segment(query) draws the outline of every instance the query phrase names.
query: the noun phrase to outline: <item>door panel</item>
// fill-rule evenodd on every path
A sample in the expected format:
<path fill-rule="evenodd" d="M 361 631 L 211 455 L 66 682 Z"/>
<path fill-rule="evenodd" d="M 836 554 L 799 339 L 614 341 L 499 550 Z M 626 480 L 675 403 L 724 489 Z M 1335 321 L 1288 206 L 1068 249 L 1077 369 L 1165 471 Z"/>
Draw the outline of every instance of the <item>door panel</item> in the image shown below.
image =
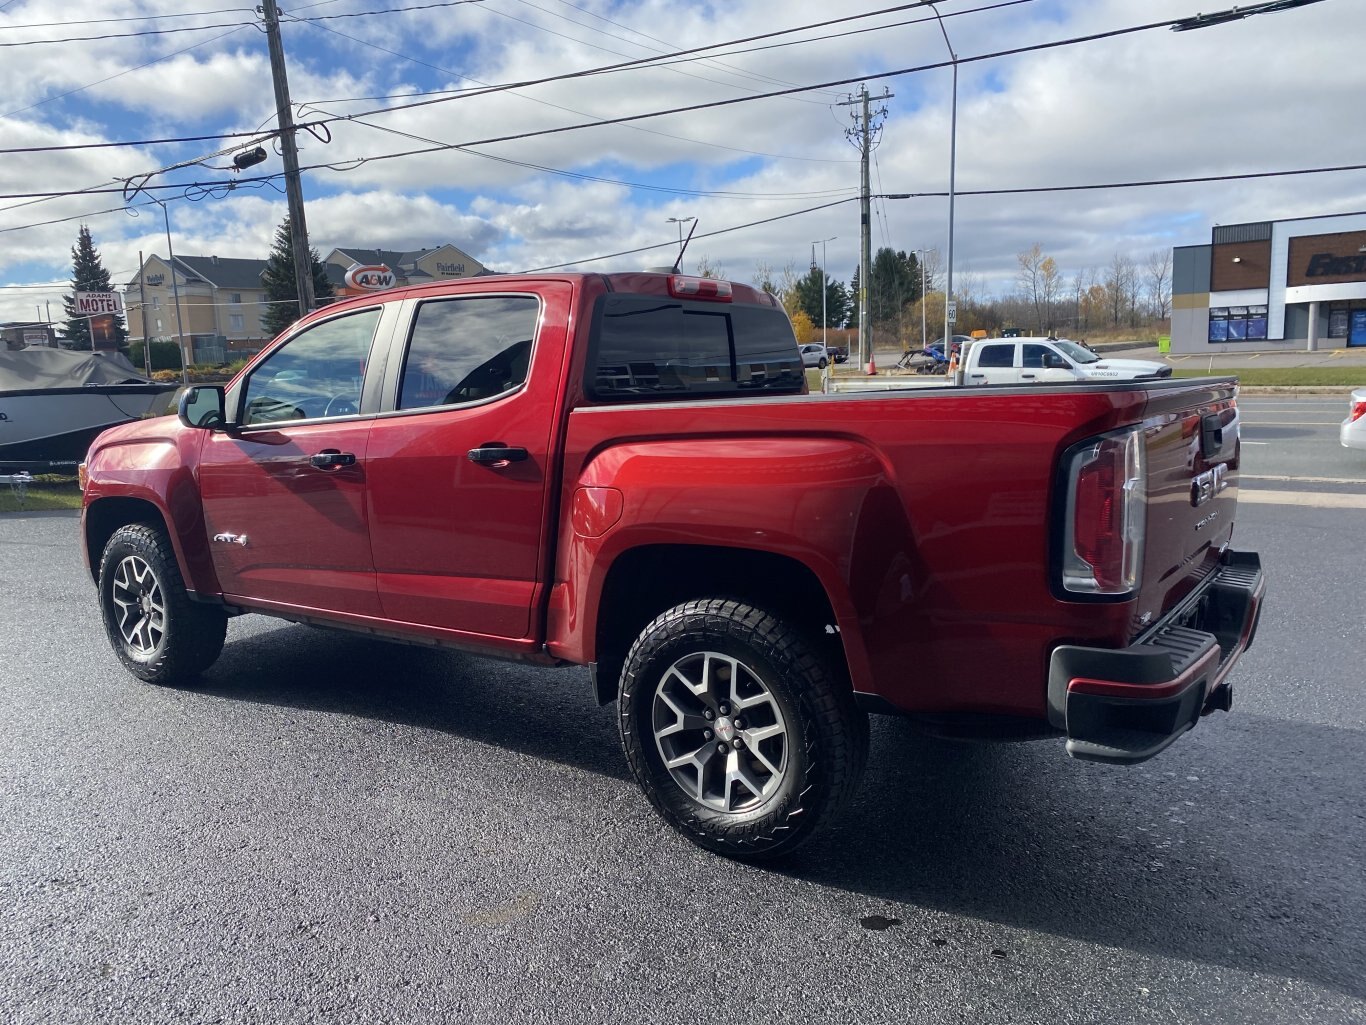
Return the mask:
<path fill-rule="evenodd" d="M 468 295 L 413 304 L 413 324 L 390 403 L 398 409 L 375 420 L 369 448 L 369 513 L 377 583 L 384 615 L 396 621 L 487 638 L 516 640 L 532 633 L 531 609 L 539 593 L 547 535 L 550 465 L 565 350 L 565 316 L 574 293 L 567 282 L 543 286 L 544 303 L 531 296 Z M 475 462 L 469 452 L 494 446 L 526 451 L 521 459 Z"/>
<path fill-rule="evenodd" d="M 366 507 L 368 441 L 384 362 L 371 360 L 376 334 L 384 338 L 397 318 L 396 304 L 344 313 L 309 325 L 274 348 L 230 393 L 230 417 L 237 426 L 234 431 L 212 431 L 204 440 L 199 471 L 209 546 L 225 595 L 246 604 L 261 602 L 346 615 L 379 616 L 380 608 L 374 580 Z"/>
<path fill-rule="evenodd" d="M 230 597 L 366 616 L 379 615 L 365 508 L 366 464 L 370 421 L 363 420 L 246 431 L 237 437 L 215 431 L 206 438 L 200 460 L 200 486 L 214 563 L 225 593 Z M 350 464 L 315 467 L 311 458 L 324 452 L 355 457 Z"/>

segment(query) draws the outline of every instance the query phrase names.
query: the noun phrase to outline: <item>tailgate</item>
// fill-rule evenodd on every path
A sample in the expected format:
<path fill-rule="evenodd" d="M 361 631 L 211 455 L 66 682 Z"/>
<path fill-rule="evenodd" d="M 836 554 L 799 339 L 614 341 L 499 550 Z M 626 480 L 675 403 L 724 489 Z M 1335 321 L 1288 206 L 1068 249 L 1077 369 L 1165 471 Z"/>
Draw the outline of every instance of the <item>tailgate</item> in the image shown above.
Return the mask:
<path fill-rule="evenodd" d="M 1235 379 L 1212 379 L 1193 382 L 1190 388 L 1152 391 L 1144 422 L 1147 475 L 1147 504 L 1142 579 L 1132 630 L 1134 635 L 1161 618 L 1217 568 L 1221 551 L 1230 543 L 1235 513 L 1240 452 Z"/>

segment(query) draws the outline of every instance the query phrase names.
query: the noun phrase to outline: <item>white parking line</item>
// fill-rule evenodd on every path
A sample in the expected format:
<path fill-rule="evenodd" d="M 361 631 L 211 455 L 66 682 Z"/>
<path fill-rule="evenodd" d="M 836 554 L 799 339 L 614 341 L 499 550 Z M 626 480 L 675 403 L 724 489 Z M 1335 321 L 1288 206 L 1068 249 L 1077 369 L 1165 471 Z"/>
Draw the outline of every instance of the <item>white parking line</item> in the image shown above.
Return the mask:
<path fill-rule="evenodd" d="M 1316 422 L 1292 421 L 1265 421 L 1242 418 L 1241 427 L 1274 426 L 1330 426 L 1335 427 L 1340 426 L 1341 421 Z"/>
<path fill-rule="evenodd" d="M 1329 478 L 1275 475 L 1262 475 L 1241 473 L 1240 480 L 1253 480 L 1315 484 L 1357 484 L 1366 485 L 1366 479 Z"/>
<path fill-rule="evenodd" d="M 1322 492 L 1254 490 L 1239 489 L 1238 499 L 1240 503 L 1306 506 L 1320 508 L 1349 509 L 1359 509 L 1366 510 L 1366 495 L 1327 493 Z"/>

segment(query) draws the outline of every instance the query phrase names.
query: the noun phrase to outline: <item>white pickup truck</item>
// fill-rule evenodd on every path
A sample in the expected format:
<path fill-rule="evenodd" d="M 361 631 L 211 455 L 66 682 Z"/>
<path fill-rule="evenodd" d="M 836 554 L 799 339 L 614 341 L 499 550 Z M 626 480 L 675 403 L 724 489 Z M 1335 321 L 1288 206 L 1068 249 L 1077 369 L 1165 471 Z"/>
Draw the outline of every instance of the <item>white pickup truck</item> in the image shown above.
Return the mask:
<path fill-rule="evenodd" d="M 1104 358 L 1078 343 L 1068 340 L 1037 337 L 1022 337 L 1010 339 L 991 339 L 974 342 L 968 349 L 964 379 L 967 384 L 1017 384 L 1170 378 L 1172 370 L 1169 365 L 1152 361 Z"/>

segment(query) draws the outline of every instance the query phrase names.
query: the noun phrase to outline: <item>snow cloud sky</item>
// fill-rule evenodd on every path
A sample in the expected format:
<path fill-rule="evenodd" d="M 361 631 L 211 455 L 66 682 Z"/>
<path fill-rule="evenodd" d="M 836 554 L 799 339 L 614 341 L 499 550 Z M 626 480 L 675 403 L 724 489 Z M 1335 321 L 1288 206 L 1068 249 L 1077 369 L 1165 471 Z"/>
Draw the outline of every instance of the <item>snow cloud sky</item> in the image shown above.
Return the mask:
<path fill-rule="evenodd" d="M 826 239 L 830 275 L 848 280 L 857 264 L 859 163 L 849 140 L 850 95 L 864 81 L 883 110 L 871 191 L 915 196 L 874 202 L 873 247 L 945 249 L 948 205 L 948 183 L 952 79 L 944 33 L 922 4 L 676 0 L 327 0 L 283 7 L 282 30 L 296 120 L 352 117 L 298 138 L 311 245 L 326 254 L 334 245 L 412 249 L 451 242 L 496 271 L 574 263 L 577 270 L 626 270 L 673 261 L 680 218 L 698 218 L 684 269 L 704 257 L 734 279 L 752 281 L 758 266 L 807 268 L 815 241 Z M 1220 0 L 939 0 L 944 30 L 958 56 L 955 268 L 990 293 L 1012 288 L 1017 253 L 1038 242 L 1069 275 L 1125 252 L 1139 259 L 1154 249 L 1209 241 L 1210 225 L 1366 210 L 1366 171 L 1223 182 L 1016 195 L 972 195 L 983 190 L 1117 183 L 1366 164 L 1360 109 L 1366 90 L 1366 1 L 1330 0 L 1186 33 L 1160 27 L 1005 56 L 986 56 L 1233 7 Z M 223 140 L 29 153 L 20 149 L 271 130 L 276 123 L 267 41 L 251 4 L 232 0 L 13 0 L 0 8 L 0 321 L 33 319 L 49 300 L 57 317 L 79 223 L 87 223 L 116 283 L 132 278 L 139 253 L 166 255 L 162 210 L 140 195 L 127 204 L 119 191 L 125 178 L 162 186 L 177 254 L 263 258 L 287 206 L 281 184 L 247 180 L 281 172 L 281 159 L 269 140 L 267 161 L 235 177 Z M 650 59 L 655 63 L 490 92 L 486 88 Z M 723 101 L 721 105 L 600 126 L 558 129 Z M 440 145 L 466 147 L 386 160 L 378 157 Z M 374 114 L 419 99 L 443 101 Z M 79 192 L 47 200 L 23 193 Z M 651 245 L 650 252 L 594 259 Z"/>

